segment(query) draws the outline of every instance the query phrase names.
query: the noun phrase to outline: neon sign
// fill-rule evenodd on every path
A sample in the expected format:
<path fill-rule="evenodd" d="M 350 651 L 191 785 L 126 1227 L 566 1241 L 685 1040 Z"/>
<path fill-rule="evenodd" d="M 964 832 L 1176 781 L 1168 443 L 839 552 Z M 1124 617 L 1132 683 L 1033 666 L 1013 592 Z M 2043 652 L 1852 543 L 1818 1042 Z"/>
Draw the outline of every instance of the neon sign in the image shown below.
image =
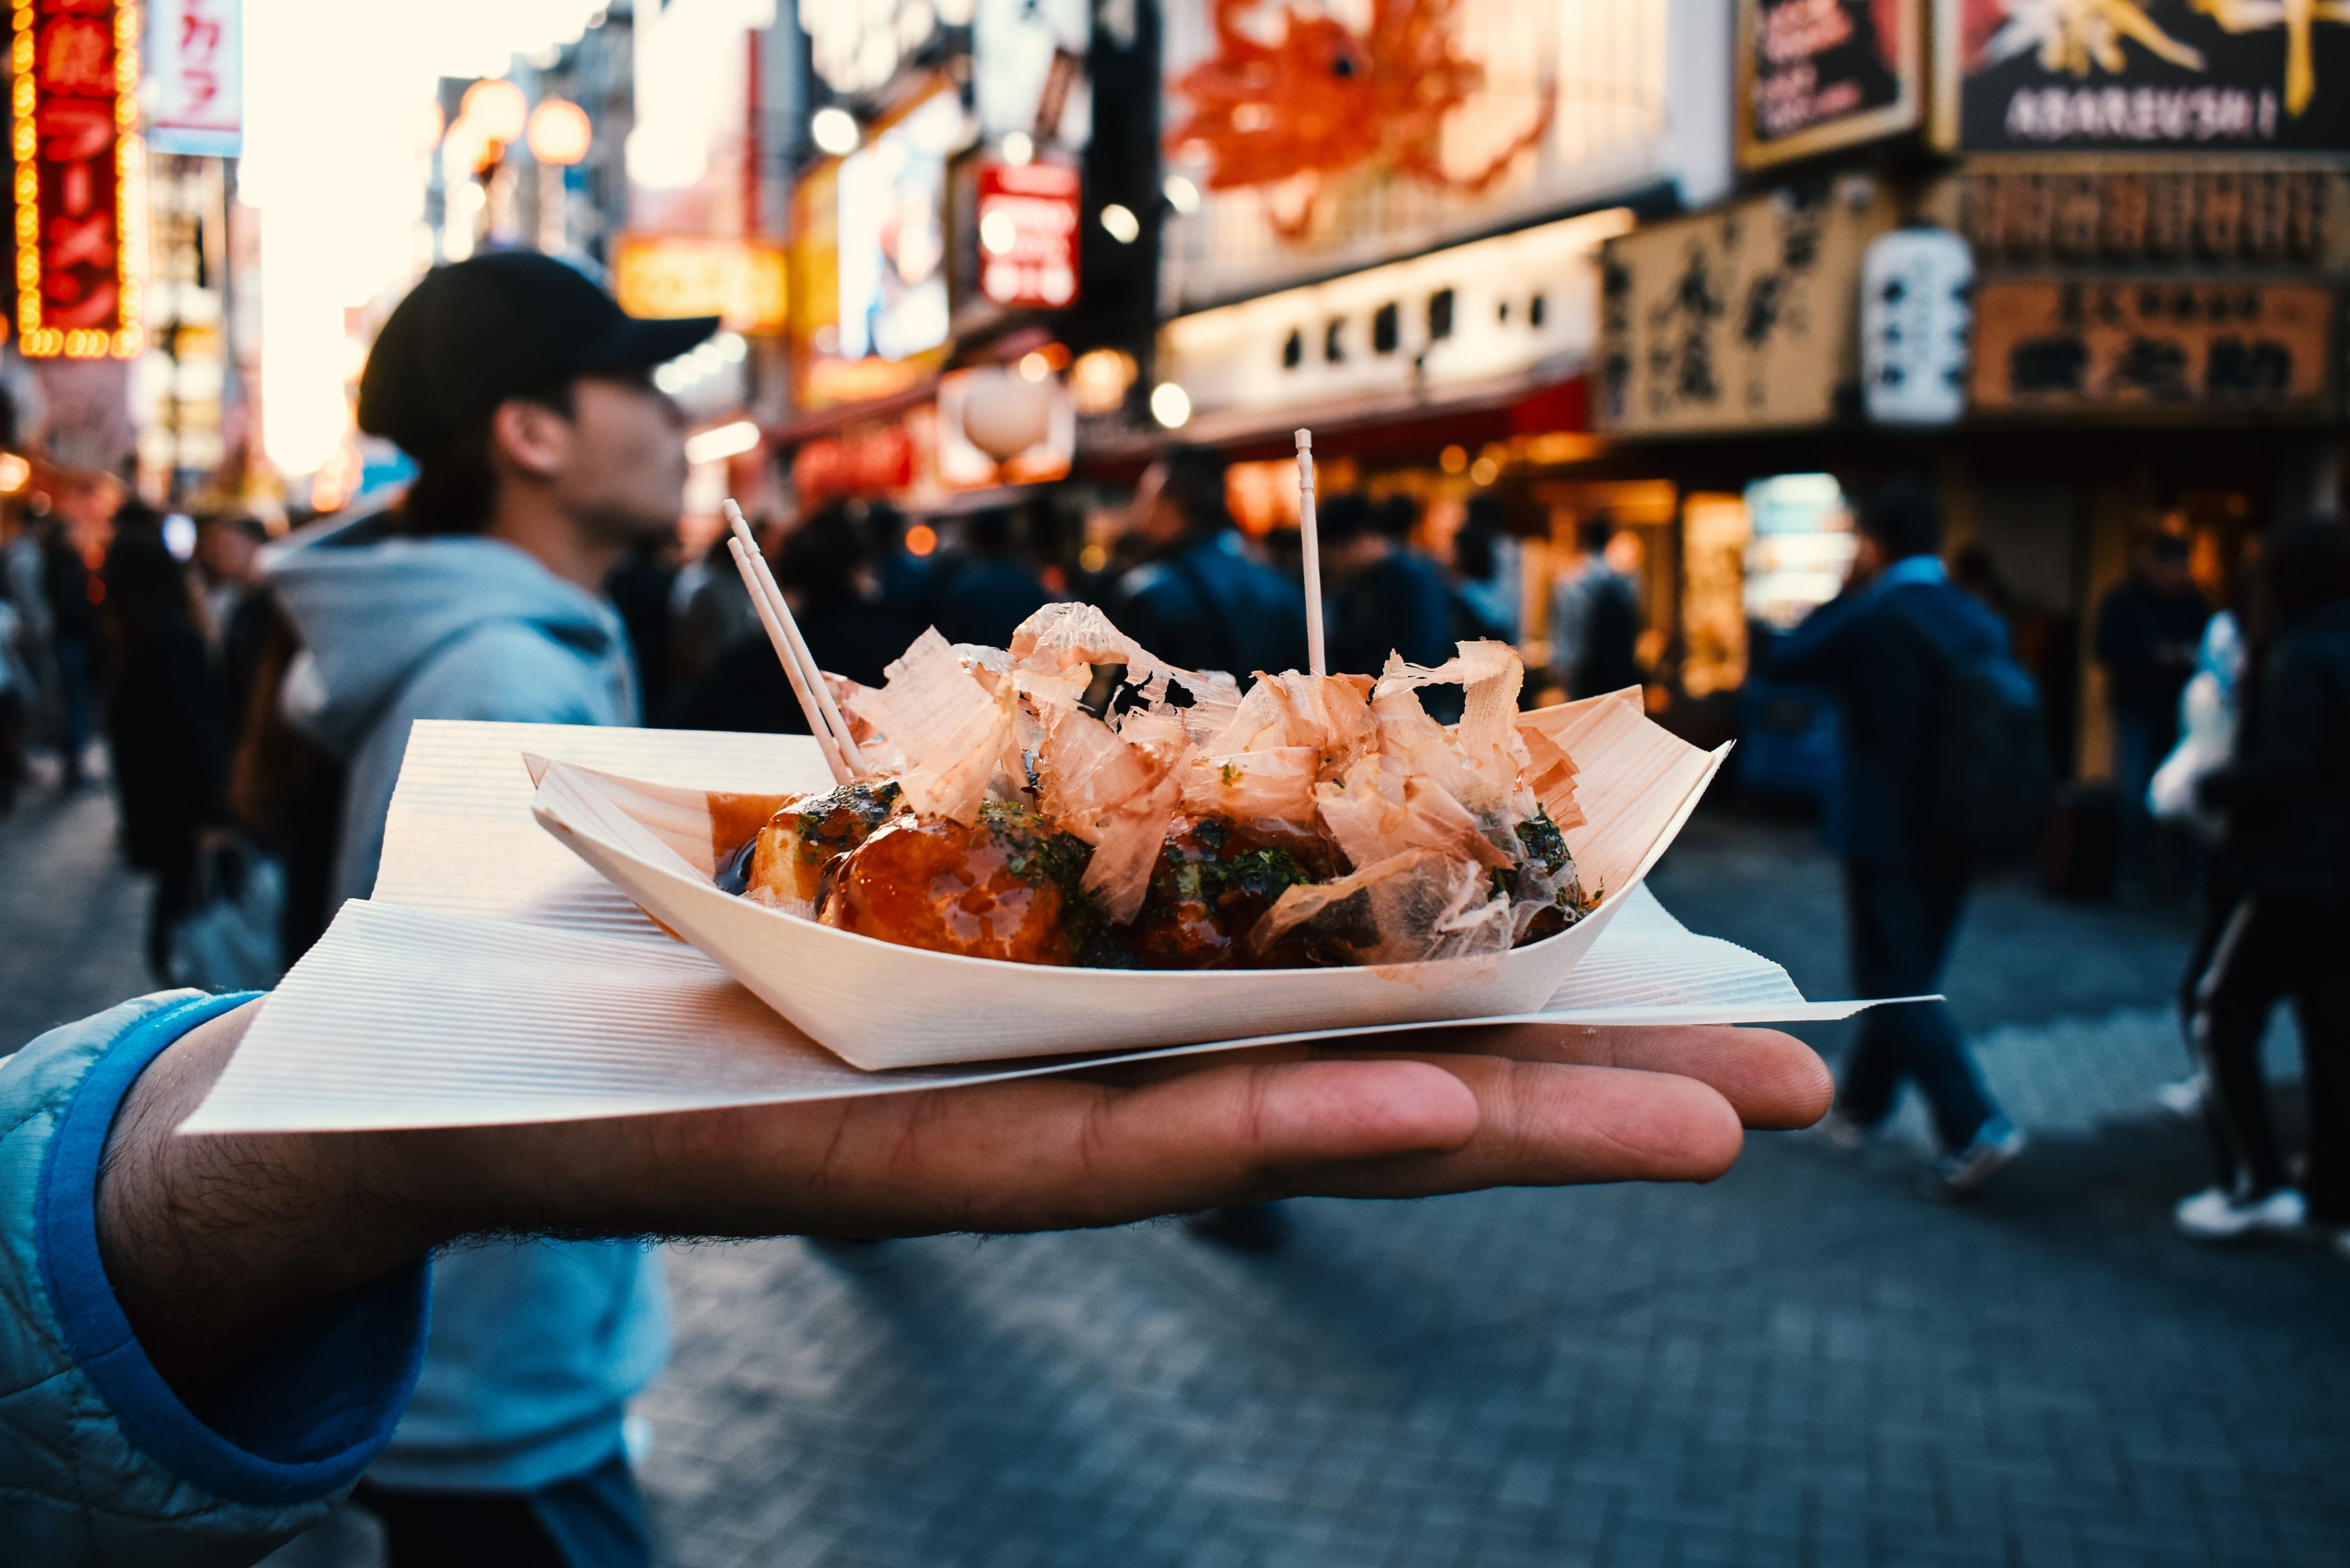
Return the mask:
<path fill-rule="evenodd" d="M 130 358 L 141 349 L 140 291 L 133 217 L 144 155 L 139 127 L 140 8 L 111 0 L 18 0 L 14 8 L 11 69 L 19 348 L 27 357 Z"/>

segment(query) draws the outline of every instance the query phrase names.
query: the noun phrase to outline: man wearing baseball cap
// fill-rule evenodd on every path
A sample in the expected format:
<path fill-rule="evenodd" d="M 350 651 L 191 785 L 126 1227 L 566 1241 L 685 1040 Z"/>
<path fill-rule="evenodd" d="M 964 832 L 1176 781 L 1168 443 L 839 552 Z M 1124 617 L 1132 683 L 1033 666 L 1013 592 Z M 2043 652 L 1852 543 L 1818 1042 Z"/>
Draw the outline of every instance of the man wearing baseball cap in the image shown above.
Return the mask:
<path fill-rule="evenodd" d="M 294 549 L 272 568 L 273 584 L 304 645 L 284 683 L 285 715 L 346 765 L 348 778 L 334 865 L 332 905 L 371 892 L 390 802 L 412 722 L 422 718 L 632 725 L 640 720 L 626 631 L 600 586 L 629 545 L 676 527 L 686 472 L 681 412 L 651 382 L 653 369 L 706 339 L 717 321 L 635 319 L 572 266 L 535 253 L 494 253 L 431 272 L 393 312 L 373 347 L 360 382 L 359 425 L 398 443 L 418 463 L 419 476 L 394 509 Z M 649 1560 L 642 1514 L 621 1441 L 627 1402 L 656 1374 L 667 1353 L 666 1300 L 655 1260 L 632 1242 L 500 1244 L 449 1255 L 435 1268 L 425 1370 L 396 1436 L 354 1498 L 385 1521 L 391 1563 L 632 1565 Z"/>

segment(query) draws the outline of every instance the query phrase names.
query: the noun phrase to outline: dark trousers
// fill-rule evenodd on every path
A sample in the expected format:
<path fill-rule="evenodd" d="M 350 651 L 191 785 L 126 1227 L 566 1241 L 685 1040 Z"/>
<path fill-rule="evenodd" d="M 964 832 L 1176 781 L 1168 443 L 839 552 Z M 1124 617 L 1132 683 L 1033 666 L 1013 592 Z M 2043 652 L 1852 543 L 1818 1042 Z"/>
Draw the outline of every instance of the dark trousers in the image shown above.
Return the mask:
<path fill-rule="evenodd" d="M 191 910 L 195 902 L 198 873 L 196 847 L 192 840 L 174 846 L 172 853 L 155 868 L 156 881 L 146 933 L 146 950 L 151 971 L 161 986 L 185 983 L 171 973 L 171 947 L 174 928 Z"/>
<path fill-rule="evenodd" d="M 2197 984 L 2193 1035 L 2210 1082 L 2205 1108 L 2220 1185 L 2240 1199 L 2256 1199 L 2289 1183 L 2261 1073 L 2260 1041 L 2276 1002 L 2292 998 L 2302 1033 L 2309 1128 L 2308 1155 L 2303 1187 L 2312 1223 L 2350 1226 L 2350 975 L 2343 956 L 2350 948 L 2350 905 L 2263 890 L 2248 895 L 2236 905 Z"/>
<path fill-rule="evenodd" d="M 13 687 L 0 691 L 0 814 L 12 808 L 24 774 L 23 739 L 26 705 L 22 692 Z"/>
<path fill-rule="evenodd" d="M 378 1518 L 385 1530 L 387 1568 L 647 1568 L 651 1550 L 640 1498 L 624 1455 L 618 1452 L 595 1469 L 529 1491 L 454 1491 L 387 1487 L 362 1480 L 350 1501 Z"/>
<path fill-rule="evenodd" d="M 2118 822 L 2118 877 L 2122 888 L 2135 891 L 2167 890 L 2175 883 L 2172 835 L 2150 813 L 2147 795 L 2153 775 L 2177 742 L 2178 728 L 2175 711 L 2112 709 Z"/>
<path fill-rule="evenodd" d="M 96 710 L 95 656 L 89 643 L 61 637 L 54 645 L 59 695 L 59 750 L 65 784 L 78 785 L 82 780 L 86 754 L 94 732 Z"/>
<path fill-rule="evenodd" d="M 1903 1079 L 1913 1081 L 1929 1103 L 1939 1138 L 1947 1150 L 1960 1150 L 1996 1113 L 1970 1051 L 1946 1003 L 1929 1002 L 1869 1010 L 1862 1015 L 1859 1038 L 1845 1063 L 1836 1101 L 1843 1115 L 1863 1127 L 1876 1124 L 1890 1114 Z M 1851 967 L 1857 995 L 1869 998 L 1924 994 L 1937 992 L 1965 898 L 1968 876 L 1962 863 L 1931 860 L 1903 867 L 1847 859 L 1845 875 Z"/>

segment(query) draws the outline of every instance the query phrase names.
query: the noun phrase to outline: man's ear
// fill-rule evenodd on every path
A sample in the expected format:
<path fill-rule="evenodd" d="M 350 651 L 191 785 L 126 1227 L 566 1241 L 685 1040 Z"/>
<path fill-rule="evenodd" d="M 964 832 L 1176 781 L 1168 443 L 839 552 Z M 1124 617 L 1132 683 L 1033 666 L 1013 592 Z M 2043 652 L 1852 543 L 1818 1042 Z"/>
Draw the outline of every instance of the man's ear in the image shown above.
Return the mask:
<path fill-rule="evenodd" d="M 539 480 L 552 480 L 567 462 L 574 433 L 571 421 L 555 410 L 536 402 L 512 398 L 500 404 L 492 415 L 490 450 L 494 462 Z"/>

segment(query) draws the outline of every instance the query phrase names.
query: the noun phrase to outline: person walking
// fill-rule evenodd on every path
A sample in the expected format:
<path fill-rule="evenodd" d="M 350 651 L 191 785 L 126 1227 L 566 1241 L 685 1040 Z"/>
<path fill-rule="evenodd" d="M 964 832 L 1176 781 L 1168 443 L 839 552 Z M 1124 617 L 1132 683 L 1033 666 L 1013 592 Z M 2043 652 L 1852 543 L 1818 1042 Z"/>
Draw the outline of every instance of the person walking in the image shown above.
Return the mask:
<path fill-rule="evenodd" d="M 1642 683 L 1637 650 L 1643 622 L 1637 577 L 1644 553 L 1638 535 L 1617 527 L 1606 514 L 1586 520 L 1580 529 L 1581 565 L 1554 586 L 1552 613 L 1552 659 L 1555 676 L 1574 699 L 1599 695 Z"/>
<path fill-rule="evenodd" d="M 1866 496 L 1856 511 L 1860 549 L 1846 589 L 1782 639 L 1767 659 L 1765 674 L 1825 687 L 1835 694 L 1842 717 L 1843 766 L 1832 823 L 1840 840 L 1852 973 L 1860 996 L 1918 996 L 1936 992 L 1964 906 L 1972 867 L 1923 809 L 1934 713 L 1947 694 L 1947 659 L 2004 657 L 2006 629 L 1989 610 L 1950 583 L 1938 555 L 1943 522 L 1934 493 L 1915 482 L 1896 482 Z M 1941 1149 L 1936 1174 L 1944 1192 L 1954 1195 L 1975 1189 L 2021 1151 L 2024 1139 L 1995 1106 L 1947 1003 L 1933 1001 L 1869 1010 L 1843 1067 L 1826 1131 L 1833 1140 L 1851 1147 L 1887 1118 L 1904 1081 L 1914 1083 L 1928 1101 Z"/>
<path fill-rule="evenodd" d="M 2350 940 L 2350 529 L 2333 520 L 2311 520 L 2279 533 L 2261 556 L 2251 647 L 2240 695 L 2238 732 L 2231 758 L 2196 784 L 2198 803 L 2221 815 L 2218 866 L 2240 893 L 2196 982 L 2192 1033 L 2206 1075 L 2204 1110 L 2214 1155 L 2216 1184 L 2178 1204 L 2174 1222 L 2186 1236 L 2208 1241 L 2315 1228 L 2350 1257 L 2350 979 L 2341 957 Z M 2300 1187 L 2293 1185 L 2276 1135 L 2261 1075 L 2260 1043 L 2273 1007 L 2290 998 L 2300 1025 L 2308 1120 L 2307 1156 Z"/>
<path fill-rule="evenodd" d="M 104 559 L 113 507 L 109 481 L 88 481 L 75 488 L 66 508 L 48 524 L 43 546 L 43 576 L 52 657 L 57 683 L 57 742 L 61 788 L 70 793 L 87 783 L 87 757 L 97 722 L 99 625 L 98 607 L 104 590 L 94 566 Z"/>
<path fill-rule="evenodd" d="M 23 657 L 22 618 L 7 597 L 0 595 L 0 816 L 12 812 L 25 773 L 24 742 L 33 682 L 28 661 Z"/>
<path fill-rule="evenodd" d="M 1006 648 L 1015 628 L 1051 599 L 1035 563 L 1015 540 L 1012 511 L 992 507 L 971 517 L 965 524 L 967 554 L 953 566 L 939 598 L 934 625 L 950 642 Z"/>
<path fill-rule="evenodd" d="M 226 800 L 231 741 L 222 695 L 200 626 L 190 576 L 162 541 L 158 514 L 134 501 L 118 514 L 104 569 L 103 621 L 107 651 L 106 727 L 126 859 L 155 878 L 145 940 L 148 965 L 161 985 L 182 983 L 189 977 L 172 972 L 172 942 L 174 928 L 196 902 L 200 855 L 224 833 L 231 820 Z"/>
<path fill-rule="evenodd" d="M 837 504 L 819 512 L 785 536 L 773 566 L 804 639 L 820 669 L 868 687 L 883 685 L 887 668 L 923 630 L 879 602 L 868 566 L 865 531 L 845 505 Z M 673 728 L 795 733 L 808 733 L 807 719 L 764 630 L 736 641 L 702 680 L 680 692 L 660 721 Z"/>
<path fill-rule="evenodd" d="M 1205 449 L 1178 445 L 1144 471 L 1128 515 L 1128 537 L 1143 562 L 1118 578 L 1108 609 L 1119 628 L 1162 659 L 1183 669 L 1226 671 L 1245 686 L 1255 672 L 1306 668 L 1304 598 L 1298 587 L 1252 555 L 1228 510 L 1224 460 Z"/>
<path fill-rule="evenodd" d="M 2213 609 L 2189 574 L 2189 541 L 2175 533 L 2148 532 L 2138 542 L 2132 575 L 2106 596 L 2098 607 L 2095 634 L 2096 657 L 2106 671 L 2107 701 L 2115 740 L 2115 782 L 2118 792 L 2120 891 L 2126 899 L 2139 899 L 2168 880 L 2158 860 L 2158 824 L 2148 808 L 2147 791 L 2154 774 L 2177 742 L 2180 695 L 2195 668 L 2198 648 Z"/>
<path fill-rule="evenodd" d="M 715 319 L 636 320 L 569 265 L 534 253 L 494 253 L 432 271 L 391 313 L 359 381 L 359 425 L 401 446 L 421 471 L 398 508 L 293 549 L 273 566 L 271 581 L 303 645 L 282 686 L 287 714 L 348 770 L 332 880 L 334 901 L 368 895 L 375 880 L 388 807 L 412 723 L 427 718 L 630 725 L 640 719 L 630 647 L 621 620 L 598 590 L 629 547 L 677 527 L 686 474 L 681 412 L 651 382 L 651 369 L 710 337 Z M 621 1438 L 626 1407 L 666 1358 L 666 1299 L 655 1259 L 635 1242 L 533 1241 L 491 1245 L 451 1254 L 435 1269 L 428 1351 L 408 1414 L 356 1497 L 385 1522 L 392 1563 L 542 1563 L 613 1568 L 649 1561 L 647 1529 Z"/>
<path fill-rule="evenodd" d="M 1378 675 L 1392 651 L 1416 666 L 1431 667 L 1443 663 L 1454 652 L 1453 611 L 1450 590 L 1440 568 L 1409 545 L 1418 508 L 1409 496 L 1396 495 L 1376 502 L 1357 494 L 1340 493 L 1325 502 L 1317 519 L 1328 605 L 1328 656 L 1331 671 Z"/>

